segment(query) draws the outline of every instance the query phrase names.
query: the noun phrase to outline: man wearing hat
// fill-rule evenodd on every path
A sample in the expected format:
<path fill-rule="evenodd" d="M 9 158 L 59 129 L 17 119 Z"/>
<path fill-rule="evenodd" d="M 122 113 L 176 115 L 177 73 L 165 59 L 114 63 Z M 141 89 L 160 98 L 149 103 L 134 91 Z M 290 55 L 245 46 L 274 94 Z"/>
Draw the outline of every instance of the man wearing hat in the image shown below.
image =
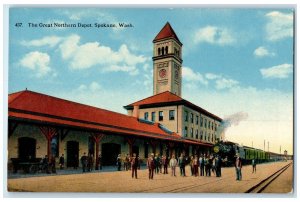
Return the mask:
<path fill-rule="evenodd" d="M 235 162 L 236 176 L 236 180 L 240 180 L 238 181 L 242 180 L 242 171 L 241 173 L 242 165 L 242 161 L 239 155 L 240 154 L 235 155 L 237 156 Z"/>
<path fill-rule="evenodd" d="M 153 175 L 155 167 L 154 158 L 154 153 L 151 153 L 151 155 L 148 159 L 147 161 L 147 165 L 149 172 L 149 179 L 153 179 Z"/>

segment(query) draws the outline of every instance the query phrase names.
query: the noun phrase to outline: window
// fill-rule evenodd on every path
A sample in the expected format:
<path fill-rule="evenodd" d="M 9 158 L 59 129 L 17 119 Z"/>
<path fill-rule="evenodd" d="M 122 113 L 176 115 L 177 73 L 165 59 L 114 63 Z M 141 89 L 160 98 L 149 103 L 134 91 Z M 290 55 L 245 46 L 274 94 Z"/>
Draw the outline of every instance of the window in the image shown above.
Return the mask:
<path fill-rule="evenodd" d="M 159 111 L 159 121 L 163 121 L 163 111 Z"/>
<path fill-rule="evenodd" d="M 197 128 L 195 138 L 198 139 L 198 130 Z"/>
<path fill-rule="evenodd" d="M 190 134 L 193 139 L 193 128 L 191 128 L 190 133 Z"/>
<path fill-rule="evenodd" d="M 207 120 L 205 118 L 204 122 L 204 126 L 206 129 L 207 125 Z"/>
<path fill-rule="evenodd" d="M 215 131 L 217 131 L 217 124 L 215 124 Z"/>
<path fill-rule="evenodd" d="M 203 117 L 200 117 L 200 127 L 204 126 L 203 125 Z"/>
<path fill-rule="evenodd" d="M 193 113 L 191 113 L 190 118 L 191 123 L 193 123 Z"/>
<path fill-rule="evenodd" d="M 164 47 L 162 47 L 162 55 L 164 55 Z"/>
<path fill-rule="evenodd" d="M 168 54 L 168 46 L 166 46 L 165 49 L 166 54 Z"/>
<path fill-rule="evenodd" d="M 205 133 L 204 138 L 205 142 L 207 138 L 206 137 L 206 131 Z"/>
<path fill-rule="evenodd" d="M 147 111 L 146 113 L 145 111 L 144 115 L 144 119 L 147 120 L 148 120 L 149 117 L 147 116 L 149 116 Z"/>
<path fill-rule="evenodd" d="M 151 121 L 154 122 L 155 122 L 155 112 L 152 112 L 151 115 Z"/>
<path fill-rule="evenodd" d="M 169 113 L 169 120 L 174 120 L 175 118 L 174 119 L 175 114 L 174 116 L 175 112 L 174 110 L 170 110 Z"/>
<path fill-rule="evenodd" d="M 203 131 L 200 131 L 200 140 L 204 139 L 203 138 Z"/>
<path fill-rule="evenodd" d="M 210 126 L 211 122 L 209 120 L 208 122 L 208 129 L 210 129 Z"/>
<path fill-rule="evenodd" d="M 196 123 L 198 126 L 199 120 L 199 116 L 196 116 Z"/>
<path fill-rule="evenodd" d="M 162 54 L 161 53 L 161 49 L 159 47 L 158 49 L 158 55 Z"/>
<path fill-rule="evenodd" d="M 188 112 L 187 111 L 183 112 L 185 113 L 185 120 L 187 123 L 188 119 Z"/>
<path fill-rule="evenodd" d="M 208 134 L 208 141 L 210 141 L 210 134 Z"/>
<path fill-rule="evenodd" d="M 187 132 L 188 128 L 186 127 L 185 126 L 184 133 L 184 137 L 187 137 Z"/>

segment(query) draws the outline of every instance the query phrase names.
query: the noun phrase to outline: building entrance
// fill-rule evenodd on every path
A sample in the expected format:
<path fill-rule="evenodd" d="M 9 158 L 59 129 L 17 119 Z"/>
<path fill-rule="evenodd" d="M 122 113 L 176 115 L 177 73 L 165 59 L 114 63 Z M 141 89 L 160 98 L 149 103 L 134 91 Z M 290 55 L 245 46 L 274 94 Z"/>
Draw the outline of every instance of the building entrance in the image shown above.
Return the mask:
<path fill-rule="evenodd" d="M 118 154 L 122 153 L 121 152 L 121 146 L 120 144 L 110 143 L 106 143 L 102 144 L 102 158 L 103 166 L 109 166 L 116 165 Z"/>
<path fill-rule="evenodd" d="M 68 141 L 67 144 L 67 167 L 78 167 L 79 165 L 78 166 L 79 162 L 78 164 L 79 158 L 79 142 L 75 141 Z"/>
<path fill-rule="evenodd" d="M 36 139 L 27 137 L 22 137 L 18 139 L 18 158 L 22 161 L 27 161 L 27 160 L 36 158 Z"/>

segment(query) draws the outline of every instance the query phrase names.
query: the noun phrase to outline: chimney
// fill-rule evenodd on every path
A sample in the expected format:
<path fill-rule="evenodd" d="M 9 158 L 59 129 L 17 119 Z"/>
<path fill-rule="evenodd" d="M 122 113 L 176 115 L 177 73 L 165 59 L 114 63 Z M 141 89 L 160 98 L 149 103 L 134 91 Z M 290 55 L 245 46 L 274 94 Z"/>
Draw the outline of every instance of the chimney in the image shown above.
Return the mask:
<path fill-rule="evenodd" d="M 136 105 L 134 107 L 132 116 L 138 118 L 139 118 L 139 107 L 140 106 Z"/>

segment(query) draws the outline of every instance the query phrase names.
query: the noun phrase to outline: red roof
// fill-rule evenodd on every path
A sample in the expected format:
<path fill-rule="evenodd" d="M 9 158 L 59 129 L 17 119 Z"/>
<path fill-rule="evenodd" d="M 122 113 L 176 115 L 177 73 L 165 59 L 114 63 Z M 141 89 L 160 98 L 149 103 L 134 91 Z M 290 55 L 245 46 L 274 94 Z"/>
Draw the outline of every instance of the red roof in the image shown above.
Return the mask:
<path fill-rule="evenodd" d="M 34 92 L 27 90 L 15 93 L 9 95 L 8 104 L 9 110 L 8 114 L 10 119 L 14 119 L 29 120 L 33 121 L 74 127 L 78 127 L 93 130 L 99 130 L 105 132 L 110 132 L 119 134 L 123 134 L 170 140 L 185 142 L 179 134 L 173 133 L 171 134 L 161 129 L 158 124 L 150 124 L 141 122 L 136 118 L 122 114 L 94 107 L 66 100 L 39 93 Z M 199 144 L 198 142 L 194 142 L 194 144 Z"/>
<path fill-rule="evenodd" d="M 171 26 L 169 22 L 166 23 L 166 24 L 157 35 L 153 41 L 156 41 L 168 38 L 173 38 L 179 42 L 181 44 L 182 44 L 178 38 L 175 32 Z"/>
<path fill-rule="evenodd" d="M 132 109 L 134 105 L 135 106 L 139 106 L 141 108 L 153 107 L 161 106 L 180 105 L 184 105 L 193 109 L 199 112 L 216 119 L 217 120 L 221 121 L 223 120 L 219 117 L 196 105 L 180 97 L 179 96 L 168 91 L 163 92 L 141 100 L 133 103 L 123 107 L 126 109 Z"/>
<path fill-rule="evenodd" d="M 164 103 L 180 101 L 184 100 L 180 97 L 168 91 L 167 91 L 160 93 L 149 97 L 133 103 L 127 106 L 137 106 L 149 104 L 160 103 Z"/>

